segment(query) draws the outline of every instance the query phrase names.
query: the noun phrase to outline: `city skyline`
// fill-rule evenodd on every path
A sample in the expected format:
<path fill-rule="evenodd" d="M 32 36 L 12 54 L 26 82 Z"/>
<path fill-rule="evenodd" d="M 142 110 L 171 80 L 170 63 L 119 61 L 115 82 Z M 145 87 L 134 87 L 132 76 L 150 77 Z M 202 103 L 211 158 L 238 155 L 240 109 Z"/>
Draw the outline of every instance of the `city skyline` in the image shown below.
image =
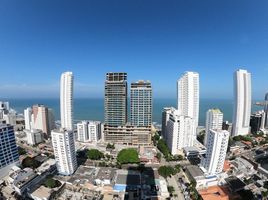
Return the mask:
<path fill-rule="evenodd" d="M 111 71 L 123 71 L 129 74 L 129 82 L 140 80 L 150 80 L 154 86 L 154 97 L 176 97 L 176 80 L 186 71 L 197 71 L 200 75 L 200 98 L 210 97 L 232 98 L 232 76 L 233 72 L 240 68 L 248 70 L 252 74 L 253 92 L 253 99 L 262 99 L 268 89 L 265 85 L 266 77 L 268 70 L 268 62 L 265 54 L 268 50 L 267 29 L 267 1 L 259 1 L 255 3 L 248 1 L 227 1 L 223 4 L 209 1 L 195 2 L 170 1 L 170 3 L 159 1 L 136 2 L 132 1 L 119 1 L 115 4 L 109 1 L 68 3 L 63 7 L 61 3 L 49 1 L 26 4 L 16 1 L 3 1 L 1 5 L 0 22 L 2 29 L 0 36 L 0 63 L 1 73 L 12 75 L 12 82 L 9 76 L 3 76 L 0 81 L 0 98 L 10 98 L 41 97 L 56 98 L 59 90 L 58 83 L 58 76 L 63 71 L 73 71 L 77 78 L 74 97 L 85 97 L 94 98 L 103 96 L 103 82 L 105 73 Z"/>

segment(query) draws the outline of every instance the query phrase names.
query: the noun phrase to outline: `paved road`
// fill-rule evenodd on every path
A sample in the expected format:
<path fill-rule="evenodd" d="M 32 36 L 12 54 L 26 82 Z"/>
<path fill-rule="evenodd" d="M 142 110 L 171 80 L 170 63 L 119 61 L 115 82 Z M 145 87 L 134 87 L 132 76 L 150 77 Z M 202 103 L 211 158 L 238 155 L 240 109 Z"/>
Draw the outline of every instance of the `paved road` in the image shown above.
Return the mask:
<path fill-rule="evenodd" d="M 172 198 L 175 200 L 185 200 L 183 194 L 181 193 L 181 189 L 178 185 L 177 179 L 176 181 L 177 176 L 172 176 L 171 178 L 169 177 L 168 176 L 167 181 L 169 186 L 173 186 L 175 191 L 174 194 L 178 195 L 177 196 L 177 197 Z"/>

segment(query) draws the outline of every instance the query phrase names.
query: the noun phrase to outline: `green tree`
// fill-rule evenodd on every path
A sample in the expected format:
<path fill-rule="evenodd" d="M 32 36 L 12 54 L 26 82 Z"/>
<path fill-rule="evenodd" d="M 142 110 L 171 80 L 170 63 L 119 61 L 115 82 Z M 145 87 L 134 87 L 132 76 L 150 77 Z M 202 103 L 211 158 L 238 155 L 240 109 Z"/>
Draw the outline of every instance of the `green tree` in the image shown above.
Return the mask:
<path fill-rule="evenodd" d="M 106 147 L 106 149 L 115 149 L 115 145 L 113 144 L 108 143 Z"/>
<path fill-rule="evenodd" d="M 50 177 L 49 178 L 48 177 L 44 183 L 45 186 L 49 188 L 55 188 L 61 186 L 61 182 Z"/>
<path fill-rule="evenodd" d="M 23 168 L 30 168 L 34 169 L 38 168 L 41 164 L 41 163 L 33 158 L 29 157 L 27 157 L 23 159 L 22 163 L 21 163 Z"/>
<path fill-rule="evenodd" d="M 101 160 L 99 159 L 104 158 L 104 154 L 98 150 L 96 149 L 91 149 L 87 151 L 87 157 L 92 160 Z"/>
<path fill-rule="evenodd" d="M 117 158 L 118 163 L 121 164 L 135 163 L 139 163 L 140 161 L 138 156 L 138 152 L 134 149 L 133 148 L 129 148 L 127 149 L 123 149 L 118 153 Z"/>
<path fill-rule="evenodd" d="M 23 147 L 18 146 L 18 151 L 19 155 L 25 155 L 26 153 L 25 149 L 21 148 Z"/>
<path fill-rule="evenodd" d="M 169 166 L 162 166 L 158 169 L 158 173 L 165 178 L 166 178 L 172 175 L 175 175 L 177 172 L 173 167 Z"/>
<path fill-rule="evenodd" d="M 162 154 L 158 152 L 156 155 L 156 157 L 160 162 L 162 155 Z"/>
<path fill-rule="evenodd" d="M 169 193 L 172 194 L 176 191 L 175 190 L 173 186 L 168 186 L 167 188 Z"/>
<path fill-rule="evenodd" d="M 163 154 L 166 160 L 170 155 L 170 152 L 168 147 L 163 139 L 160 139 L 158 142 L 157 147 Z"/>

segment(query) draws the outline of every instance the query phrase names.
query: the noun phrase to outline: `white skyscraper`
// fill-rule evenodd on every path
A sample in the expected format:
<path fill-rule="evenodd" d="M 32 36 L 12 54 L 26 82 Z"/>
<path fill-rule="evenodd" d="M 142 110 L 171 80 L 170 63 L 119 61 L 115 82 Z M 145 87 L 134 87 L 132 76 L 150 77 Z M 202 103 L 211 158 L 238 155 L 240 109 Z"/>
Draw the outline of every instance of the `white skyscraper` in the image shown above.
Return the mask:
<path fill-rule="evenodd" d="M 25 109 L 24 112 L 25 127 L 26 130 L 31 130 L 32 128 L 32 122 L 31 124 L 32 120 L 32 108 L 29 107 Z"/>
<path fill-rule="evenodd" d="M 198 126 L 199 114 L 199 74 L 195 72 L 185 72 L 185 73 L 177 82 L 177 91 L 178 109 L 180 114 L 186 116 L 193 118 L 195 124 L 195 128 L 199 127 Z"/>
<path fill-rule="evenodd" d="M 207 136 L 209 132 L 210 129 L 215 130 L 222 130 L 223 117 L 223 113 L 218 109 L 209 109 L 206 114 L 206 130 L 205 134 L 204 145 L 206 145 L 207 140 Z"/>
<path fill-rule="evenodd" d="M 251 107 L 251 74 L 249 73 L 245 70 L 240 69 L 234 73 L 234 93 L 235 101 L 233 113 L 233 115 L 232 136 L 243 135 L 245 135 L 249 133 L 250 128 L 249 123 L 250 123 Z"/>
<path fill-rule="evenodd" d="M 73 174 L 77 167 L 77 163 L 76 156 L 75 148 L 74 135 L 72 131 L 70 130 L 60 129 L 62 130 L 54 130 L 51 132 L 52 138 L 52 142 L 56 163 L 57 169 L 60 174 L 65 175 L 69 175 Z"/>
<path fill-rule="evenodd" d="M 222 172 L 226 155 L 228 145 L 229 135 L 230 135 L 228 131 L 224 130 L 218 130 L 220 131 L 210 129 L 208 134 L 207 141 L 207 146 L 206 157 L 201 160 L 201 166 L 205 168 L 207 174 L 210 175 L 214 175 Z"/>
<path fill-rule="evenodd" d="M 83 121 L 79 123 L 77 123 L 77 140 L 81 142 L 96 142 L 101 139 L 101 123 L 97 121 Z"/>
<path fill-rule="evenodd" d="M 61 75 L 60 94 L 60 104 L 61 122 L 61 126 L 62 128 L 66 128 L 68 130 L 73 130 L 73 76 L 72 72 L 65 72 Z"/>
<path fill-rule="evenodd" d="M 193 146 L 194 141 L 195 137 L 195 128 L 193 123 L 193 119 L 187 116 L 180 115 L 178 111 L 174 108 L 171 108 L 170 112 L 169 113 L 169 119 L 167 120 L 167 124 L 165 130 L 165 136 L 166 142 L 172 154 L 174 155 L 178 153 L 178 150 L 182 150 L 182 148 L 186 147 Z"/>

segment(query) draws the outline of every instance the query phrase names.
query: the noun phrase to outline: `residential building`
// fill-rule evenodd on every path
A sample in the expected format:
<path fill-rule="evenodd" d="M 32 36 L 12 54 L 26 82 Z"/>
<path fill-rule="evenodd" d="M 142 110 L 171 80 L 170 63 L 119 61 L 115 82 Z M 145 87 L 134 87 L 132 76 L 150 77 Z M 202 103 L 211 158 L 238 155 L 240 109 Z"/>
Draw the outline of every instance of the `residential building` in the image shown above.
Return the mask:
<path fill-rule="evenodd" d="M 166 139 L 166 131 L 167 123 L 169 119 L 169 117 L 171 113 L 173 108 L 171 107 L 165 107 L 167 108 L 163 108 L 162 115 L 162 127 L 161 134 L 164 139 Z"/>
<path fill-rule="evenodd" d="M 71 72 L 65 72 L 61 74 L 60 91 L 60 107 L 61 123 L 61 127 L 66 129 L 69 130 L 73 130 L 73 78 L 74 80 L 73 73 Z"/>
<path fill-rule="evenodd" d="M 7 175 L 12 166 L 16 165 L 19 160 L 19 158 L 18 149 L 16 144 L 14 131 L 13 126 L 6 124 L 0 124 L 0 178 L 1 178 Z"/>
<path fill-rule="evenodd" d="M 25 130 L 32 130 L 36 129 L 40 130 L 45 134 L 45 138 L 48 138 L 50 135 L 52 129 L 55 128 L 55 124 L 54 117 L 52 110 L 43 105 L 39 104 L 35 104 L 37 105 L 33 105 L 32 108 L 26 108 L 24 111 L 25 126 Z"/>
<path fill-rule="evenodd" d="M 257 112 L 251 115 L 250 120 L 251 133 L 256 134 L 261 130 L 265 129 L 264 128 L 265 120 L 265 113 L 264 111 L 261 111 Z"/>
<path fill-rule="evenodd" d="M 81 142 L 96 142 L 100 140 L 101 138 L 101 122 L 97 121 L 82 121 L 79 123 L 77 123 L 77 140 Z"/>
<path fill-rule="evenodd" d="M 3 119 L 4 118 L 4 114 L 6 114 L 10 111 L 9 102 L 4 102 L 0 101 L 0 119 Z"/>
<path fill-rule="evenodd" d="M 195 128 L 199 127 L 198 126 L 199 116 L 199 74 L 196 72 L 185 72 L 183 76 L 177 81 L 177 90 L 178 110 L 180 115 L 187 116 L 193 119 L 194 120 Z"/>
<path fill-rule="evenodd" d="M 77 167 L 77 163 L 75 147 L 74 136 L 73 131 L 64 129 L 59 129 L 61 130 L 53 130 L 51 134 L 52 136 L 52 142 L 57 169 L 59 173 L 59 174 L 66 175 L 70 175 L 74 173 Z"/>
<path fill-rule="evenodd" d="M 239 69 L 234 74 L 234 95 L 235 99 L 233 116 L 232 135 L 233 136 L 241 135 L 245 135 L 249 133 L 250 132 L 250 128 L 249 124 L 250 122 L 251 106 L 251 74 L 245 70 Z"/>
<path fill-rule="evenodd" d="M 127 73 L 106 73 L 105 90 L 105 124 L 111 126 L 122 126 L 126 124 L 127 120 Z"/>
<path fill-rule="evenodd" d="M 182 150 L 184 147 L 188 147 L 193 146 L 195 138 L 195 126 L 194 121 L 191 117 L 185 116 L 180 114 L 179 111 L 174 108 L 172 108 L 167 123 L 165 131 L 165 136 L 166 142 L 170 150 L 173 155 L 178 154 L 178 150 Z"/>
<path fill-rule="evenodd" d="M 25 109 L 24 112 L 25 127 L 26 130 L 31 130 L 32 128 L 32 108 L 29 107 Z"/>
<path fill-rule="evenodd" d="M 225 130 L 214 130 L 210 129 L 208 134 L 206 147 L 207 149 L 206 156 L 201 161 L 201 165 L 205 170 L 206 174 L 211 175 L 215 175 L 222 172 L 226 155 L 228 145 L 229 137 L 229 132 Z"/>
<path fill-rule="evenodd" d="M 40 130 L 36 129 L 33 129 L 29 130 L 25 130 L 25 131 L 27 138 L 27 143 L 30 145 L 35 145 L 40 143 L 43 142 L 44 138 L 43 137 L 43 132 Z"/>
<path fill-rule="evenodd" d="M 131 83 L 131 95 L 130 99 L 131 103 L 131 123 L 132 125 L 140 127 L 141 126 L 146 127 L 150 127 L 152 123 L 152 87 L 150 82 L 148 81 L 137 81 L 139 82 Z"/>
<path fill-rule="evenodd" d="M 223 113 L 218 109 L 209 109 L 206 114 L 206 130 L 205 134 L 204 145 L 206 145 L 207 141 L 207 136 L 209 132 L 210 129 L 215 130 L 222 130 L 223 120 Z"/>

